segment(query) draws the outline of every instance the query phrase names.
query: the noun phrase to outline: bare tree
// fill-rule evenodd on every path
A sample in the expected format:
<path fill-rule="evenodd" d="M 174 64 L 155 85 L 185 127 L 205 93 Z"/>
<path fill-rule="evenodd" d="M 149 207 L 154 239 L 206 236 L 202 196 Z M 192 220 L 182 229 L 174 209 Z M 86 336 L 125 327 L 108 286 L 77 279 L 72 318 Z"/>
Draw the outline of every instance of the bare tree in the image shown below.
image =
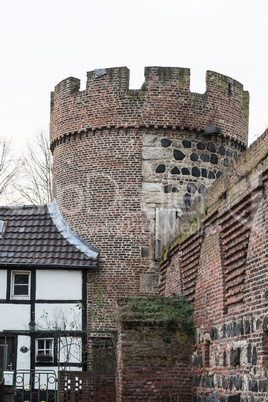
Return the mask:
<path fill-rule="evenodd" d="M 33 143 L 28 143 L 26 151 L 23 155 L 21 161 L 21 171 L 20 178 L 15 185 L 15 189 L 19 196 L 20 203 L 29 202 L 33 204 L 43 204 L 52 201 L 52 157 L 49 145 L 49 141 L 48 137 L 44 132 L 40 132 L 35 136 Z"/>
<path fill-rule="evenodd" d="M 14 159 L 12 152 L 12 142 L 0 137 L 0 201 L 1 205 L 9 204 L 12 197 L 13 193 L 12 189 L 18 176 L 21 164 L 19 159 Z"/>

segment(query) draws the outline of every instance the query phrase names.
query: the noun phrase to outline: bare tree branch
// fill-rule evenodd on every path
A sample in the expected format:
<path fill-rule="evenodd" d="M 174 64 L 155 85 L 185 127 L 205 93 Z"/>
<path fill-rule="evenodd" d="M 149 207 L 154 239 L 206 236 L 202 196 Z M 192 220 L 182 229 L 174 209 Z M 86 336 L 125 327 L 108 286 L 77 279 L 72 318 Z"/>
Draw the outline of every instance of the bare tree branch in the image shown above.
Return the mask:
<path fill-rule="evenodd" d="M 15 185 L 15 188 L 20 198 L 20 203 L 29 202 L 33 204 L 43 204 L 52 201 L 52 157 L 49 145 L 49 141 L 48 137 L 43 131 L 37 134 L 33 144 L 28 143 L 26 151 L 22 158 L 21 176 Z"/>
<path fill-rule="evenodd" d="M 8 204 L 13 197 L 13 190 L 12 190 L 19 173 L 21 165 L 20 159 L 15 159 L 12 154 L 12 142 L 0 137 L 0 201 L 1 205 Z"/>

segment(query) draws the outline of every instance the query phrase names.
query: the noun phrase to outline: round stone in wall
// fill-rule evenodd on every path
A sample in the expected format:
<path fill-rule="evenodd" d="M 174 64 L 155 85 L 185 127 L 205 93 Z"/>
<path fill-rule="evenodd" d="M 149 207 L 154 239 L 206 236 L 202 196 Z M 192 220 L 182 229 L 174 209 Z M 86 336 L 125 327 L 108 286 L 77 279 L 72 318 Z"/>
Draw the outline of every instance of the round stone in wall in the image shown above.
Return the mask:
<path fill-rule="evenodd" d="M 192 203 L 191 194 L 187 193 L 186 193 L 183 198 L 184 200 L 184 202 L 186 206 L 190 206 Z"/>
<path fill-rule="evenodd" d="M 172 189 L 172 184 L 167 184 L 169 185 L 165 185 L 164 188 L 164 192 L 167 193 L 171 193 Z"/>
<path fill-rule="evenodd" d="M 200 194 L 204 194 L 204 193 L 206 190 L 206 186 L 203 184 L 201 184 L 198 191 Z"/>
<path fill-rule="evenodd" d="M 226 153 L 227 156 L 232 157 L 232 152 L 229 148 Z"/>
<path fill-rule="evenodd" d="M 204 162 L 209 162 L 209 155 L 207 154 L 201 154 L 200 159 Z"/>
<path fill-rule="evenodd" d="M 158 165 L 156 169 L 156 173 L 164 173 L 166 169 L 166 168 L 165 164 L 162 164 Z"/>
<path fill-rule="evenodd" d="M 219 148 L 219 151 L 221 155 L 225 155 L 226 151 L 224 146 L 222 144 Z"/>
<path fill-rule="evenodd" d="M 216 174 L 217 179 L 218 178 L 218 176 L 219 178 L 222 173 L 222 171 L 218 171 Z"/>
<path fill-rule="evenodd" d="M 215 175 L 214 172 L 210 171 L 209 170 L 208 177 L 210 179 L 215 179 Z"/>
<path fill-rule="evenodd" d="M 190 156 L 190 159 L 193 161 L 197 161 L 198 159 L 198 155 L 196 153 L 192 153 Z"/>
<path fill-rule="evenodd" d="M 197 186 L 193 183 L 187 183 L 187 192 L 194 194 L 197 190 Z"/>
<path fill-rule="evenodd" d="M 172 193 L 178 193 L 179 191 L 180 190 L 176 187 L 172 187 Z"/>
<path fill-rule="evenodd" d="M 192 168 L 192 175 L 195 177 L 200 177 L 200 169 L 195 166 Z"/>
<path fill-rule="evenodd" d="M 215 154 L 211 154 L 211 156 L 210 160 L 212 164 L 218 164 L 218 156 Z"/>
<path fill-rule="evenodd" d="M 205 150 L 205 144 L 201 142 L 200 141 L 197 145 L 197 149 L 201 150 Z"/>
<path fill-rule="evenodd" d="M 161 145 L 164 147 L 169 147 L 172 143 L 172 141 L 168 139 L 164 138 L 162 139 L 161 140 Z"/>
<path fill-rule="evenodd" d="M 182 174 L 185 175 L 190 175 L 190 172 L 188 168 L 182 168 Z"/>
<path fill-rule="evenodd" d="M 224 161 L 224 165 L 225 167 L 229 167 L 230 163 L 229 159 L 227 158 L 225 158 Z"/>
<path fill-rule="evenodd" d="M 207 178 L 207 169 L 203 168 L 201 170 L 202 174 L 202 178 L 203 177 Z"/>
<path fill-rule="evenodd" d="M 214 143 L 213 142 L 209 142 L 207 146 L 208 151 L 212 152 L 216 152 L 216 147 Z"/>
<path fill-rule="evenodd" d="M 174 150 L 174 158 L 177 160 L 183 160 L 186 156 L 182 151 L 178 150 Z"/>
<path fill-rule="evenodd" d="M 173 174 L 180 174 L 180 171 L 177 166 L 175 166 L 171 169 L 170 173 Z"/>
<path fill-rule="evenodd" d="M 182 144 L 184 147 L 185 148 L 190 148 L 191 146 L 191 142 L 192 141 L 184 140 L 183 139 Z"/>
<path fill-rule="evenodd" d="M 238 155 L 237 151 L 234 151 L 234 158 L 237 159 L 239 155 Z"/>

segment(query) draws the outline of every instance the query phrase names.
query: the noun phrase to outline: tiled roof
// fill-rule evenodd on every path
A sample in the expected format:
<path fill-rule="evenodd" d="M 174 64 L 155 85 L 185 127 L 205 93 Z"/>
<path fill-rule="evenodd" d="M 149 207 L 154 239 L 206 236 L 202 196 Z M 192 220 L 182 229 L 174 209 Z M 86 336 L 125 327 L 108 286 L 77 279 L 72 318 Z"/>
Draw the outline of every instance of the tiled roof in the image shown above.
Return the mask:
<path fill-rule="evenodd" d="M 39 265 L 73 267 L 82 267 L 97 266 L 99 251 L 93 247 L 70 229 L 60 212 L 55 201 L 53 203 L 39 206 L 5 207 L 0 207 L 0 230 L 1 228 L 1 221 L 4 221 L 3 230 L 0 236 L 0 265 L 13 264 Z"/>

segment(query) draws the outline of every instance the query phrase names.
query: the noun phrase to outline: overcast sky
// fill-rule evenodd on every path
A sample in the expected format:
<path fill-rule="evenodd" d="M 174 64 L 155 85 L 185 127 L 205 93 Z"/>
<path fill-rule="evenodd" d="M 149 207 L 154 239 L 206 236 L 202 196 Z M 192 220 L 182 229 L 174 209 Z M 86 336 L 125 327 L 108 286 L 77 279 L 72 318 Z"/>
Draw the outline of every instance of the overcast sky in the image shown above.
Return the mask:
<path fill-rule="evenodd" d="M 163 66 L 186 67 L 191 68 L 191 91 L 203 93 L 205 89 L 205 71 L 211 70 L 227 75 L 241 82 L 250 93 L 250 143 L 268 127 L 267 101 L 268 85 L 267 27 L 268 7 L 268 0 L 57 0 L 21 0 L 5 1 L 1 0 L 0 31 L 1 58 L 0 135 L 13 139 L 19 149 L 25 141 L 41 130 L 48 131 L 50 94 L 56 84 L 69 76 L 80 78 L 82 82 L 81 89 L 85 87 L 86 72 L 98 68 L 126 66 L 131 70 L 131 88 L 139 88 L 144 82 L 144 66 Z"/>

